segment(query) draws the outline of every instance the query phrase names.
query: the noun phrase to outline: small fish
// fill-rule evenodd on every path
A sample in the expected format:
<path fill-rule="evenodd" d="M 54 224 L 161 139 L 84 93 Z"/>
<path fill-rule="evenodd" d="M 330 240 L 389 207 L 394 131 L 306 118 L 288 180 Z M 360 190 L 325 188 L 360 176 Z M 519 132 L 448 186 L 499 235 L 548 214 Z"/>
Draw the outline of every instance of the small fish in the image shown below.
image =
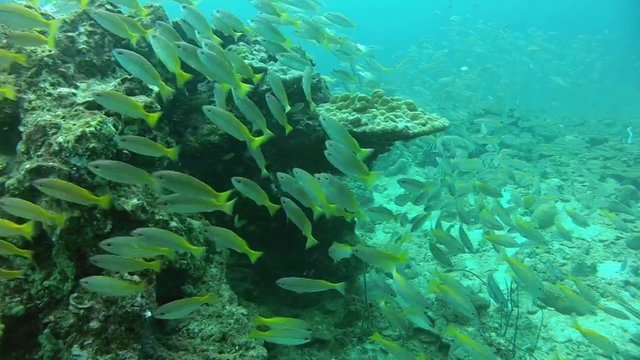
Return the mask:
<path fill-rule="evenodd" d="M 605 336 L 596 332 L 592 330 L 579 325 L 575 320 L 574 323 L 570 326 L 580 332 L 585 339 L 590 343 L 598 348 L 602 351 L 608 356 L 619 355 L 619 350 L 615 342 L 614 342 Z"/>
<path fill-rule="evenodd" d="M 180 34 L 175 30 L 173 26 L 165 22 L 161 21 L 156 21 L 155 25 L 155 30 L 158 35 L 170 41 L 171 43 L 182 42 L 183 40 Z"/>
<path fill-rule="evenodd" d="M 316 104 L 313 102 L 312 93 L 313 67 L 307 67 L 304 71 L 302 82 L 302 86 L 305 97 L 310 107 L 310 111 L 314 112 L 316 108 Z"/>
<path fill-rule="evenodd" d="M 430 213 L 423 213 L 425 214 L 420 214 L 411 219 L 411 222 L 410 220 L 411 225 L 410 232 L 415 232 L 421 229 L 425 223 L 430 217 Z"/>
<path fill-rule="evenodd" d="M 231 52 L 226 52 L 226 55 L 234 70 L 244 78 L 250 79 L 254 84 L 258 84 L 265 74 L 258 74 L 254 73 L 253 69 L 246 63 L 242 57 L 235 53 Z"/>
<path fill-rule="evenodd" d="M 110 2 L 116 5 L 125 7 L 132 10 L 136 11 L 139 14 L 144 17 L 145 16 L 149 13 L 149 10 L 145 8 L 140 4 L 138 0 L 107 0 Z"/>
<path fill-rule="evenodd" d="M 575 224 L 579 226 L 584 228 L 589 227 L 589 223 L 587 219 L 573 208 L 572 208 L 567 207 L 565 211 L 570 218 L 572 219 Z"/>
<path fill-rule="evenodd" d="M 176 254 L 174 250 L 164 247 L 151 246 L 143 243 L 136 236 L 119 236 L 106 239 L 102 241 L 98 244 L 102 249 L 112 254 L 130 258 L 155 258 L 159 256 L 164 256 L 172 260 L 176 258 Z"/>
<path fill-rule="evenodd" d="M 14 62 L 27 67 L 26 55 L 12 52 L 4 49 L 0 49 L 0 69 L 4 69 Z"/>
<path fill-rule="evenodd" d="M 275 56 L 276 55 L 289 52 L 289 49 L 279 42 L 264 38 L 260 38 L 260 42 L 262 45 L 267 51 L 269 53 Z"/>
<path fill-rule="evenodd" d="M 392 271 L 393 281 L 393 287 L 399 299 L 401 299 L 407 307 L 414 307 L 423 309 L 426 308 L 428 304 L 425 297 L 402 275 L 401 275 L 395 267 Z"/>
<path fill-rule="evenodd" d="M 55 198 L 82 205 L 96 205 L 103 209 L 109 209 L 112 203 L 112 199 L 110 195 L 97 196 L 85 189 L 72 183 L 63 180 L 52 178 L 46 178 L 33 181 L 33 185 L 40 191 Z"/>
<path fill-rule="evenodd" d="M 532 270 L 515 257 L 509 257 L 506 253 L 502 252 L 500 256 L 501 259 L 507 262 L 511 269 L 519 285 L 535 299 L 536 299 L 544 294 L 544 284 Z"/>
<path fill-rule="evenodd" d="M 487 241 L 496 246 L 508 248 L 516 248 L 522 245 L 511 235 L 507 233 L 496 233 L 491 231 L 483 232 L 482 238 Z"/>
<path fill-rule="evenodd" d="M 352 248 L 353 254 L 368 264 L 381 270 L 391 272 L 399 265 L 406 264 L 408 256 L 407 252 L 394 253 L 381 250 L 375 247 L 358 244 Z"/>
<path fill-rule="evenodd" d="M 334 117 L 322 115 L 324 116 L 320 116 L 320 124 L 329 138 L 355 153 L 360 160 L 366 159 L 374 150 L 372 149 L 362 149 L 357 141 L 348 131 L 345 126 L 340 123 Z M 420 188 L 422 189 L 422 182 Z"/>
<path fill-rule="evenodd" d="M 355 216 L 362 219 L 366 217 L 366 215 L 363 211 L 356 195 L 347 184 L 334 175 L 326 173 L 321 173 L 314 175 L 321 184 L 325 192 L 326 197 L 329 202 L 347 210 L 349 212 L 355 214 Z"/>
<path fill-rule="evenodd" d="M 19 248 L 13 244 L 4 240 L 0 240 L 0 255 L 5 256 L 19 256 L 27 259 L 32 260 L 34 252 L 30 250 L 22 249 Z"/>
<path fill-rule="evenodd" d="M 22 5 L 9 3 L 0 4 L 0 23 L 12 30 L 34 29 L 47 28 L 48 30 L 48 44 L 51 49 L 55 48 L 55 38 L 59 29 L 60 21 L 59 19 L 48 20 L 44 19 L 40 14 Z"/>
<path fill-rule="evenodd" d="M 338 242 L 334 241 L 330 247 L 329 246 L 328 252 L 329 256 L 336 262 L 346 258 L 350 258 L 353 254 L 351 245 Z"/>
<path fill-rule="evenodd" d="M 313 201 L 299 183 L 294 177 L 286 173 L 278 172 L 276 176 L 278 180 L 280 189 L 285 193 L 290 195 L 301 204 L 306 207 L 312 210 L 313 214 L 313 219 L 315 220 L 323 213 L 322 209 L 313 203 Z"/>
<path fill-rule="evenodd" d="M 120 161 L 110 160 L 97 160 L 88 163 L 89 170 L 95 174 L 105 179 L 115 182 L 123 184 L 137 185 L 142 186 L 146 185 L 152 188 L 157 188 L 158 184 L 153 176 L 145 171 L 132 165 Z"/>
<path fill-rule="evenodd" d="M 103 91 L 94 94 L 94 100 L 99 104 L 108 110 L 134 119 L 142 119 L 152 128 L 154 128 L 162 114 L 162 112 L 148 113 L 144 108 L 144 106 L 132 98 L 123 94 L 113 91 Z"/>
<path fill-rule="evenodd" d="M 462 243 L 469 253 L 474 253 L 474 247 L 472 242 L 469 236 L 465 230 L 462 224 L 459 224 L 458 232 L 459 234 L 459 238 Z"/>
<path fill-rule="evenodd" d="M 478 314 L 471 300 L 470 295 L 459 286 L 452 286 L 441 281 L 441 279 L 433 278 L 429 282 L 428 287 L 429 291 L 437 295 L 442 300 L 447 303 L 452 310 L 464 316 L 469 319 L 476 319 Z"/>
<path fill-rule="evenodd" d="M 148 138 L 134 135 L 123 135 L 121 136 L 117 136 L 115 140 L 118 147 L 132 152 L 137 154 L 154 157 L 161 157 L 165 156 L 171 160 L 176 161 L 178 160 L 179 146 L 168 148 Z"/>
<path fill-rule="evenodd" d="M 241 82 L 241 76 L 237 75 L 234 70 L 231 63 L 227 60 L 225 51 L 224 53 L 224 57 L 219 56 L 219 55 L 207 50 L 202 49 L 198 51 L 198 56 L 207 69 L 216 80 L 231 87 L 235 92 L 238 97 L 244 97 L 253 89 L 253 85 L 248 84 Z"/>
<path fill-rule="evenodd" d="M 178 193 L 159 197 L 156 203 L 158 207 L 165 211 L 174 213 L 189 214 L 202 213 L 209 212 L 220 211 L 228 215 L 232 215 L 236 199 L 223 203 L 211 198 L 195 197 Z"/>
<path fill-rule="evenodd" d="M 283 197 L 281 199 L 281 203 L 284 210 L 288 219 L 292 221 L 301 231 L 306 238 L 305 250 L 315 246 L 319 243 L 313 236 L 312 231 L 312 227 L 311 223 L 306 216 L 301 208 L 290 199 Z"/>
<path fill-rule="evenodd" d="M 259 147 L 271 137 L 264 135 L 258 137 L 254 137 L 246 126 L 232 114 L 225 110 L 212 106 L 203 106 L 202 109 L 207 118 L 213 122 L 217 126 L 226 133 L 239 140 L 246 142 L 252 149 L 256 149 Z"/>
<path fill-rule="evenodd" d="M 257 18 L 249 21 L 249 23 L 252 27 L 254 32 L 261 37 L 267 40 L 277 44 L 286 49 L 289 49 L 293 44 L 292 40 L 290 39 L 281 31 L 274 25 L 268 21 L 264 19 Z"/>
<path fill-rule="evenodd" d="M 483 194 L 490 197 L 496 198 L 500 198 L 502 197 L 502 193 L 500 190 L 493 186 L 488 183 L 478 180 L 476 180 L 475 183 L 477 189 Z"/>
<path fill-rule="evenodd" d="M 488 228 L 492 230 L 502 230 L 504 227 L 502 223 L 492 214 L 488 208 L 485 208 L 479 212 L 479 219 L 482 224 L 483 225 Z"/>
<path fill-rule="evenodd" d="M 323 280 L 313 279 L 298 277 L 285 277 L 277 280 L 276 283 L 279 287 L 298 293 L 323 292 L 321 291 L 336 290 L 345 296 L 346 282 L 333 283 Z"/>
<path fill-rule="evenodd" d="M 562 237 L 563 238 L 568 241 L 572 241 L 573 239 L 571 231 L 563 224 L 562 219 L 560 215 L 556 215 L 554 220 L 554 224 L 557 231 Z"/>
<path fill-rule="evenodd" d="M 442 265 L 442 266 L 450 268 L 453 267 L 453 264 L 449 255 L 450 254 L 447 254 L 445 250 L 439 247 L 435 242 L 431 241 L 430 243 L 429 241 L 429 250 L 432 255 L 436 261 Z"/>
<path fill-rule="evenodd" d="M 246 178 L 240 177 L 232 177 L 231 179 L 232 183 L 236 190 L 246 197 L 254 201 L 257 205 L 266 207 L 272 217 L 279 210 L 281 206 L 271 202 L 268 195 L 258 184 L 251 180 Z"/>
<path fill-rule="evenodd" d="M 370 171 L 366 165 L 349 149 L 331 140 L 325 142 L 327 149 L 324 153 L 328 161 L 337 169 L 347 176 L 357 179 L 363 182 L 367 188 L 371 188 L 380 176 L 380 173 Z"/>
<path fill-rule="evenodd" d="M 140 37 L 141 36 L 131 31 L 128 25 L 120 18 L 118 14 L 103 10 L 94 10 L 88 10 L 89 15 L 101 26 L 108 31 L 115 35 L 130 41 L 133 47 L 135 47 Z"/>
<path fill-rule="evenodd" d="M 267 126 L 267 121 L 259 107 L 252 101 L 247 97 L 240 97 L 236 96 L 236 92 L 232 91 L 234 102 L 238 108 L 249 122 L 253 123 L 253 128 L 254 132 L 257 129 L 261 130 L 264 136 L 273 137 L 274 133 L 269 130 Z"/>
<path fill-rule="evenodd" d="M 302 188 L 313 202 L 324 210 L 327 215 L 336 215 L 336 206 L 328 202 L 322 186 L 314 176 L 301 168 L 294 168 L 292 171 L 295 179 L 296 179 Z"/>
<path fill-rule="evenodd" d="M 80 280 L 80 285 L 90 291 L 104 296 L 123 297 L 133 295 L 141 292 L 145 289 L 145 285 L 142 283 L 136 283 L 111 277 L 103 276 L 89 276 Z"/>
<path fill-rule="evenodd" d="M 379 344 L 387 350 L 392 355 L 394 359 L 399 360 L 417 360 L 418 357 L 400 345 L 394 342 L 384 338 L 379 332 L 375 332 L 370 338 L 370 339 Z"/>
<path fill-rule="evenodd" d="M 174 43 L 176 51 L 181 60 L 187 63 L 191 67 L 212 81 L 216 80 L 215 79 L 215 75 L 209 73 L 209 71 L 205 64 L 203 64 L 198 55 L 198 51 L 200 48 L 189 43 L 180 41 Z"/>
<path fill-rule="evenodd" d="M 312 335 L 311 331 L 304 329 L 280 328 L 273 328 L 266 331 L 261 331 L 257 329 L 252 330 L 247 336 L 256 339 L 281 345 L 295 346 L 304 344 L 310 342 L 312 339 Z"/>
<path fill-rule="evenodd" d="M 12 215 L 26 219 L 38 221 L 48 224 L 53 224 L 61 228 L 65 226 L 66 219 L 65 215 L 49 211 L 31 202 L 22 199 L 10 197 L 0 198 L 0 208 Z"/>
<path fill-rule="evenodd" d="M 510 309 L 510 303 L 504 294 L 504 293 L 500 287 L 497 283 L 494 276 L 495 272 L 492 272 L 487 275 L 487 279 L 486 284 L 488 293 L 490 298 L 494 300 L 498 306 L 504 309 Z"/>
<path fill-rule="evenodd" d="M 205 228 L 205 237 L 214 242 L 218 247 L 230 249 L 248 256 L 252 265 L 265 253 L 258 251 L 252 250 L 246 241 L 231 230 L 225 228 L 213 226 L 209 226 Z"/>
<path fill-rule="evenodd" d="M 288 329 L 311 330 L 311 325 L 305 321 L 296 318 L 284 317 L 275 317 L 267 318 L 259 316 L 256 316 L 254 320 L 254 325 L 258 326 L 263 325 L 267 326 L 272 329 Z"/>
<path fill-rule="evenodd" d="M 448 325 L 445 330 L 443 336 L 453 338 L 456 344 L 466 352 L 470 359 L 479 360 L 495 360 L 500 359 L 494 353 L 491 348 L 478 342 L 465 333 L 461 332 L 458 328 L 453 325 Z"/>
<path fill-rule="evenodd" d="M 176 75 L 176 83 L 179 88 L 184 87 L 186 82 L 193 78 L 194 76 L 183 71 L 179 55 L 175 47 L 174 43 L 159 35 L 160 34 L 156 31 L 150 34 L 149 41 L 156 55 L 169 71 Z"/>
<path fill-rule="evenodd" d="M 189 252 L 197 258 L 201 258 L 205 255 L 206 247 L 197 247 L 188 242 L 184 237 L 167 230 L 156 228 L 137 228 L 130 233 L 132 235 L 140 239 L 141 242 L 148 245 L 169 248 L 176 251 L 183 252 Z"/>
<path fill-rule="evenodd" d="M 112 53 L 114 57 L 123 68 L 132 75 L 147 84 L 158 88 L 162 98 L 165 102 L 172 97 L 175 92 L 175 90 L 168 86 L 162 79 L 160 75 L 150 62 L 136 52 L 118 48 L 113 50 Z"/>
<path fill-rule="evenodd" d="M 268 72 L 266 78 L 268 83 L 271 88 L 271 90 L 278 100 L 284 109 L 285 114 L 289 112 L 291 108 L 286 90 L 280 77 L 274 72 Z"/>
<path fill-rule="evenodd" d="M 518 216 L 514 216 L 514 226 L 517 231 L 530 242 L 526 243 L 529 245 L 542 245 L 547 243 L 547 239 L 541 231 L 536 228 L 536 224 L 532 222 L 526 220 Z"/>
<path fill-rule="evenodd" d="M 116 255 L 107 254 L 105 255 L 96 255 L 89 258 L 89 261 L 96 266 L 110 271 L 124 273 L 141 271 L 149 269 L 160 273 L 161 266 L 161 262 L 156 260 L 154 261 L 147 261 L 129 258 Z"/>
<path fill-rule="evenodd" d="M 633 231 L 630 226 L 625 223 L 618 215 L 611 211 L 607 209 L 602 209 L 601 212 L 614 226 L 616 229 L 622 232 L 629 233 L 633 232 Z"/>
<path fill-rule="evenodd" d="M 464 245 L 456 238 L 452 235 L 443 229 L 433 228 L 432 233 L 437 243 L 438 243 L 446 247 L 451 253 L 455 254 L 464 253 L 465 249 Z"/>
<path fill-rule="evenodd" d="M 220 203 L 225 203 L 233 191 L 232 189 L 221 193 L 215 190 L 205 183 L 196 178 L 186 174 L 174 171 L 165 170 L 152 173 L 152 174 L 160 184 L 164 188 L 180 194 L 195 198 L 200 197 L 216 199 L 215 200 Z"/>
<path fill-rule="evenodd" d="M 38 47 L 46 45 L 48 46 L 48 38 L 39 33 L 32 31 L 8 31 L 7 36 L 8 40 L 16 46 L 23 47 Z"/>
<path fill-rule="evenodd" d="M 261 178 L 265 178 L 269 177 L 269 173 L 267 169 L 266 168 L 266 160 L 262 152 L 261 148 L 258 148 L 254 149 L 250 147 L 252 146 L 247 145 L 247 148 L 249 153 L 256 163 L 260 170 L 260 176 Z"/>
<path fill-rule="evenodd" d="M 386 221 L 397 221 L 397 215 L 391 210 L 383 206 L 375 206 L 367 209 L 368 216 L 373 219 L 377 220 Z"/>
<path fill-rule="evenodd" d="M 2 268 L 0 268 L 0 279 L 8 280 L 15 279 L 24 278 L 24 270 L 9 270 Z"/>
<path fill-rule="evenodd" d="M 284 127 L 285 131 L 285 135 L 287 135 L 294 129 L 289 123 L 284 109 L 278 99 L 270 92 L 265 95 L 265 99 L 268 107 L 271 113 L 278 123 Z"/>
<path fill-rule="evenodd" d="M 153 310 L 152 314 L 154 318 L 165 320 L 174 320 L 184 318 L 190 315 L 205 305 L 209 305 L 218 299 L 214 294 L 208 294 L 203 296 L 199 296 L 180 299 L 169 302 L 162 305 Z"/>
<path fill-rule="evenodd" d="M 184 4 L 181 7 L 184 20 L 192 27 L 203 36 L 219 44 L 221 41 L 213 32 L 211 24 L 206 20 L 205 16 L 194 7 Z"/>
<path fill-rule="evenodd" d="M 355 24 L 343 14 L 336 12 L 326 12 L 323 16 L 323 18 L 332 23 L 339 26 L 347 28 L 354 28 Z"/>
<path fill-rule="evenodd" d="M 148 39 L 150 35 L 153 30 L 148 30 L 143 27 L 138 20 L 135 19 L 126 15 L 122 14 L 114 13 L 123 23 L 125 23 L 131 32 L 145 39 Z"/>
<path fill-rule="evenodd" d="M 276 58 L 277 58 L 279 62 L 286 66 L 295 70 L 301 71 L 303 72 L 309 67 L 313 68 L 313 64 L 310 61 L 296 53 L 291 52 L 282 53 L 276 54 Z"/>

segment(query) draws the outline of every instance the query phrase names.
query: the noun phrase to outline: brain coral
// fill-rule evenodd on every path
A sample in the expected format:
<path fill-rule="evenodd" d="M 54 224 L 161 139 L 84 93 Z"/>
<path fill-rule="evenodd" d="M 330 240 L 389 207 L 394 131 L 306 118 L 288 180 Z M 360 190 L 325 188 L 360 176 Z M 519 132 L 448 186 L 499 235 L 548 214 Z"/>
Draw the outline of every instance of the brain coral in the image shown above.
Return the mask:
<path fill-rule="evenodd" d="M 450 125 L 448 120 L 436 114 L 431 114 L 419 109 L 413 101 L 394 97 L 387 97 L 382 90 L 374 90 L 370 96 L 358 93 L 333 96 L 329 102 L 318 107 L 321 115 L 333 117 L 343 124 L 361 143 L 389 142 L 412 139 L 421 136 L 433 134 L 447 129 Z"/>

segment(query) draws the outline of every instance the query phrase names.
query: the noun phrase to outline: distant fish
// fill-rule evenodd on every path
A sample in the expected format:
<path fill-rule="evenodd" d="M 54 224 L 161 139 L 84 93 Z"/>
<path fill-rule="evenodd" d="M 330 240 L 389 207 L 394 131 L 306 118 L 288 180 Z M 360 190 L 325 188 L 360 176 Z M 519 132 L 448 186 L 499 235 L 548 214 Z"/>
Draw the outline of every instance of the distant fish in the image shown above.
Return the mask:
<path fill-rule="evenodd" d="M 42 192 L 50 196 L 66 201 L 82 205 L 96 205 L 104 209 L 109 209 L 112 203 L 112 199 L 110 195 L 97 196 L 85 189 L 77 185 L 63 180 L 52 178 L 46 178 L 33 181 L 33 185 Z"/>
<path fill-rule="evenodd" d="M 153 246 L 170 248 L 176 251 L 184 252 L 188 252 L 192 254 L 197 258 L 201 258 L 205 255 L 206 247 L 197 247 L 188 242 L 188 240 L 179 235 L 167 230 L 156 228 L 137 228 L 130 233 L 139 239 L 144 244 Z"/>
<path fill-rule="evenodd" d="M 205 228 L 205 237 L 215 243 L 217 247 L 230 249 L 242 254 L 246 254 L 252 264 L 253 264 L 265 253 L 258 251 L 252 250 L 246 241 L 231 230 L 225 228 L 214 226 L 209 226 Z"/>
<path fill-rule="evenodd" d="M 27 259 L 32 260 L 34 252 L 30 250 L 22 249 L 7 241 L 0 239 L 0 255 L 5 256 L 19 256 Z"/>
<path fill-rule="evenodd" d="M 185 298 L 172 301 L 159 306 L 151 312 L 154 318 L 165 320 L 173 320 L 185 318 L 199 309 L 203 306 L 212 304 L 217 298 L 214 294 L 208 294 L 208 295 Z"/>
<path fill-rule="evenodd" d="M 178 161 L 179 147 L 168 148 L 148 138 L 134 135 L 123 135 L 116 137 L 116 142 L 119 147 L 137 154 L 154 157 L 166 157 L 173 161 Z"/>
<path fill-rule="evenodd" d="M 146 261 L 138 259 L 133 259 L 111 254 L 105 254 L 103 255 L 96 255 L 89 258 L 89 261 L 96 266 L 111 271 L 125 273 L 147 270 L 152 270 L 156 272 L 160 272 L 161 266 L 161 262 L 156 260 L 152 261 Z"/>
<path fill-rule="evenodd" d="M 319 243 L 317 239 L 313 236 L 312 231 L 312 227 L 311 223 L 306 216 L 303 211 L 296 203 L 285 197 L 281 197 L 281 203 L 287 217 L 292 222 L 297 226 L 306 238 L 305 250 L 315 246 Z"/>
<path fill-rule="evenodd" d="M 251 338 L 281 345 L 295 346 L 304 344 L 309 342 L 313 339 L 311 331 L 305 329 L 287 328 L 272 328 L 265 331 L 261 331 L 257 329 L 252 330 L 247 336 Z"/>
<path fill-rule="evenodd" d="M 244 196 L 254 201 L 257 205 L 266 207 L 270 215 L 273 216 L 279 210 L 281 206 L 271 202 L 268 195 L 258 184 L 251 180 L 246 178 L 240 177 L 232 177 L 231 181 L 234 187 Z"/>
<path fill-rule="evenodd" d="M 285 277 L 277 280 L 276 283 L 279 287 L 298 293 L 323 292 L 321 291 L 336 290 L 345 296 L 346 282 L 333 283 L 323 280 L 313 279 L 298 277 Z"/>
<path fill-rule="evenodd" d="M 133 295 L 141 292 L 145 289 L 145 285 L 142 283 L 137 283 L 130 281 L 104 276 L 89 276 L 80 280 L 80 285 L 90 291 L 105 296 L 124 297 Z"/>
<path fill-rule="evenodd" d="M 48 224 L 53 224 L 61 228 L 64 227 L 66 220 L 66 216 L 63 214 L 53 212 L 45 209 L 34 203 L 18 198 L 8 197 L 0 198 L 0 208 L 12 215 L 26 219 L 38 221 Z"/>
<path fill-rule="evenodd" d="M 350 258 L 353 255 L 352 248 L 353 247 L 348 244 L 337 242 L 333 242 L 331 246 L 329 247 L 328 252 L 329 256 L 336 262 L 346 258 Z"/>
<path fill-rule="evenodd" d="M 150 113 L 145 110 L 143 105 L 132 98 L 123 94 L 113 91 L 102 91 L 94 94 L 93 98 L 95 101 L 106 109 L 130 118 L 143 120 L 148 124 L 150 128 L 154 128 L 162 114 L 162 112 L 158 112 Z"/>

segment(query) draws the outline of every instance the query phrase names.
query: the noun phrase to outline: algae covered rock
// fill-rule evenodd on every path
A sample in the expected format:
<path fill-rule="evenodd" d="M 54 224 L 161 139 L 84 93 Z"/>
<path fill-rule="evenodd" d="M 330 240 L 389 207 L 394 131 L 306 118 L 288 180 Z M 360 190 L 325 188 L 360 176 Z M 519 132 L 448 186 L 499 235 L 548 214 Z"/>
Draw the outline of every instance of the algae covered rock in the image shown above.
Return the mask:
<path fill-rule="evenodd" d="M 370 96 L 362 94 L 345 94 L 333 96 L 327 104 L 319 105 L 318 110 L 321 116 L 329 116 L 333 117 L 343 124 L 364 146 L 372 146 L 377 143 L 386 143 L 401 140 L 407 140 L 435 133 L 446 130 L 449 126 L 448 120 L 436 114 L 431 114 L 419 109 L 413 101 L 394 97 L 387 97 L 382 90 L 375 90 Z"/>

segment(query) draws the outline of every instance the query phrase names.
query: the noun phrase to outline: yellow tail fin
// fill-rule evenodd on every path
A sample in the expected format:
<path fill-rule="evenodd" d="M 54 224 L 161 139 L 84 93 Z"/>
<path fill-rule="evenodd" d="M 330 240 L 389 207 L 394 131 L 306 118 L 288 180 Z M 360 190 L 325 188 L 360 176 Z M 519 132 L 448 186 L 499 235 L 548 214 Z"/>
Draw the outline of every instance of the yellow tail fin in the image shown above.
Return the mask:
<path fill-rule="evenodd" d="M 112 204 L 112 197 L 109 195 L 105 195 L 97 198 L 96 203 L 100 208 L 105 209 L 105 210 L 110 208 Z"/>
<path fill-rule="evenodd" d="M 30 221 L 26 223 L 21 225 L 21 227 L 22 235 L 26 238 L 31 240 L 36 233 L 35 223 L 34 221 Z"/>
<path fill-rule="evenodd" d="M 55 38 L 58 32 L 60 24 L 60 20 L 51 20 L 47 40 L 48 38 L 48 47 L 51 49 L 55 49 Z"/>
<path fill-rule="evenodd" d="M 166 154 L 169 159 L 173 161 L 177 161 L 178 160 L 179 152 L 180 149 L 179 146 L 178 146 L 171 148 L 167 149 L 167 150 Z"/>
<path fill-rule="evenodd" d="M 163 99 L 164 102 L 168 101 L 175 93 L 175 90 L 163 83 L 162 83 L 159 89 L 160 94 Z"/>
<path fill-rule="evenodd" d="M 154 113 L 149 113 L 145 116 L 145 120 L 150 127 L 153 128 L 156 126 L 158 121 L 162 114 L 162 112 L 158 112 Z"/>
<path fill-rule="evenodd" d="M 185 72 L 180 69 L 177 69 L 176 76 L 176 82 L 178 87 L 180 88 L 184 87 L 185 83 L 194 77 L 192 75 Z"/>

